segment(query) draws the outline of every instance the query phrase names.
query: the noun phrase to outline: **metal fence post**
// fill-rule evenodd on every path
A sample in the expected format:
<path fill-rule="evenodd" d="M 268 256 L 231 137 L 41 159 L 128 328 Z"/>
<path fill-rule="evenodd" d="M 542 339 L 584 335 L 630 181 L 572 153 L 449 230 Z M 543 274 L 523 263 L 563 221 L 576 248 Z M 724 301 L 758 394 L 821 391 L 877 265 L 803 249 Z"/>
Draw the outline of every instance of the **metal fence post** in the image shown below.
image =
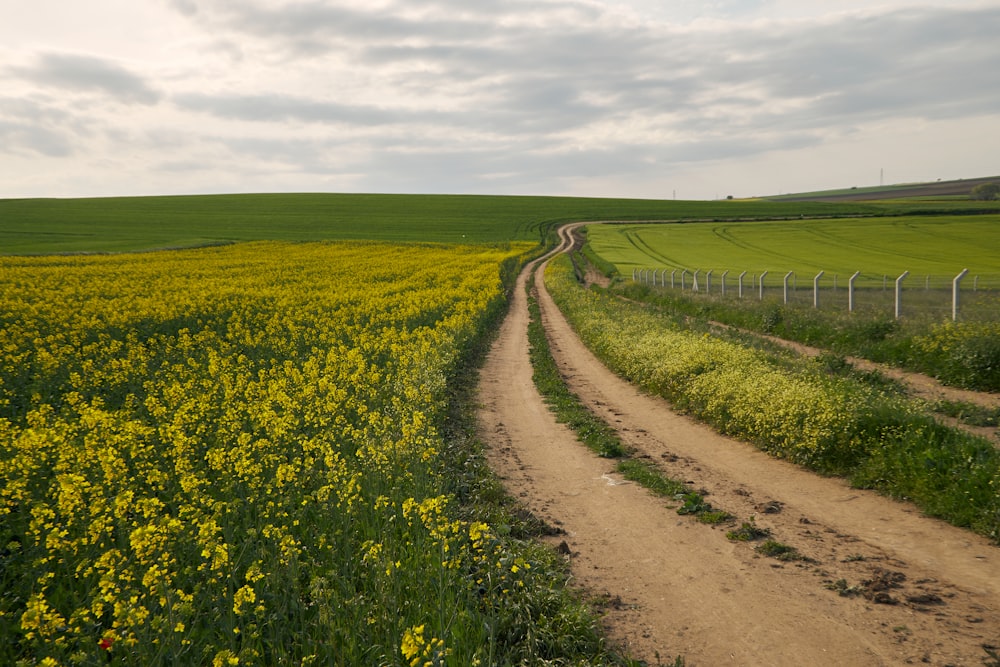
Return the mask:
<path fill-rule="evenodd" d="M 764 279 L 769 272 L 765 270 L 759 277 L 759 300 L 762 300 L 763 296 L 764 288 Z"/>
<path fill-rule="evenodd" d="M 952 295 L 953 299 L 952 308 L 952 317 L 953 321 L 957 321 L 959 304 L 960 286 L 961 280 L 968 274 L 969 270 L 964 268 L 952 281 Z"/>
<path fill-rule="evenodd" d="M 785 275 L 783 283 L 783 300 L 786 305 L 788 302 L 788 298 L 789 280 L 795 273 L 791 271 Z"/>
<path fill-rule="evenodd" d="M 741 300 L 743 297 L 743 280 L 748 271 L 744 271 L 738 275 L 738 296 Z"/>
<path fill-rule="evenodd" d="M 849 308 L 849 312 L 853 312 L 855 307 L 854 295 L 855 291 L 855 282 L 861 273 L 860 271 L 856 271 L 849 279 L 848 284 Z"/>
<path fill-rule="evenodd" d="M 905 278 L 909 275 L 909 271 L 905 271 L 896 279 L 895 288 L 895 318 L 898 319 L 901 317 L 901 301 L 902 283 Z"/>
<path fill-rule="evenodd" d="M 813 301 L 814 309 L 819 309 L 819 282 L 820 278 L 824 275 L 824 271 L 820 271 L 814 278 L 813 284 L 814 290 L 814 297 Z"/>

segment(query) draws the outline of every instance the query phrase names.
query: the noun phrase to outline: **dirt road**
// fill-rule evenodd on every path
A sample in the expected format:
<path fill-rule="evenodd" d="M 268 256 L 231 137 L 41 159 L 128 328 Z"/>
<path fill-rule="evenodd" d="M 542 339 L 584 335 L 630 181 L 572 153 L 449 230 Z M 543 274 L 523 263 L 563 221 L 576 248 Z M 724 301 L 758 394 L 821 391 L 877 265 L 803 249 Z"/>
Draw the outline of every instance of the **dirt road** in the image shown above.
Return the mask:
<path fill-rule="evenodd" d="M 610 638 L 625 647 L 632 656 L 656 664 L 682 654 L 688 666 L 731 665 L 982 665 L 988 656 L 983 647 L 1000 644 L 1000 550 L 980 537 L 921 515 L 917 509 L 799 469 L 672 412 L 666 402 L 642 393 L 609 372 L 579 341 L 545 292 L 540 263 L 521 274 L 510 312 L 482 372 L 480 388 L 480 429 L 493 465 L 510 492 L 538 517 L 566 531 L 552 543 L 567 542 L 574 580 L 589 593 L 607 600 L 605 622 Z M 670 475 L 706 492 L 712 505 L 771 530 L 774 539 L 796 548 L 810 560 L 783 562 L 756 554 L 753 544 L 727 540 L 729 526 L 713 527 L 676 513 L 675 504 L 658 499 L 614 473 L 614 462 L 592 455 L 547 409 L 533 385 L 527 338 L 528 313 L 524 287 L 528 271 L 535 271 L 538 296 L 554 355 L 573 392 L 619 431 L 625 442 L 657 463 Z"/>

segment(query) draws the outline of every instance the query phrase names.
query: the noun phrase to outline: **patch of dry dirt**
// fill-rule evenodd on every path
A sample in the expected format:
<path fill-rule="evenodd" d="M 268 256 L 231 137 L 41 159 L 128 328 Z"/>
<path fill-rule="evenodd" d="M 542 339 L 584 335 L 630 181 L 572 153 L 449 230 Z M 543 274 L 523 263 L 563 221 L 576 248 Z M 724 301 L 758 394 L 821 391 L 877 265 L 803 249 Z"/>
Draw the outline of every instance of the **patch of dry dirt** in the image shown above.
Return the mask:
<path fill-rule="evenodd" d="M 683 654 L 687 665 L 982 665 L 985 645 L 1000 644 L 1000 550 L 978 536 L 921 515 L 917 509 L 799 469 L 671 411 L 666 402 L 642 393 L 607 370 L 579 341 L 546 293 L 539 263 L 522 273 L 509 313 L 481 375 L 479 425 L 493 465 L 510 493 L 541 519 L 566 531 L 550 541 L 570 562 L 575 581 L 593 595 L 605 599 L 604 620 L 609 636 L 635 657 L 655 664 Z M 568 383 L 586 404 L 618 430 L 624 441 L 672 476 L 704 491 L 712 505 L 770 530 L 774 539 L 798 549 L 809 560 L 785 562 L 756 554 L 753 544 L 729 541 L 724 533 L 732 526 L 712 527 L 675 513 L 675 504 L 657 498 L 614 473 L 614 462 L 592 455 L 565 426 L 557 423 L 534 388 L 528 351 L 525 282 L 528 271 L 535 271 L 539 302 L 554 354 Z"/>

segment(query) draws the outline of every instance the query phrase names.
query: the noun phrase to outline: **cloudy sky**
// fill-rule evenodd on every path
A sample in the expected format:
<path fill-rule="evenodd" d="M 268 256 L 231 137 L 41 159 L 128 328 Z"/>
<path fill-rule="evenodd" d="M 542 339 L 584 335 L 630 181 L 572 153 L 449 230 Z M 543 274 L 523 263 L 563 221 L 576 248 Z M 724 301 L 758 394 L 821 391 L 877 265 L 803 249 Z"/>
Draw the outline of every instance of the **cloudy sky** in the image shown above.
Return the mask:
<path fill-rule="evenodd" d="M 286 191 L 538 194 L 697 199 L 771 194 L 835 187 L 930 180 L 1000 175 L 1000 1 L 758 0 L 95 0 L 0 0 L 0 197 Z"/>

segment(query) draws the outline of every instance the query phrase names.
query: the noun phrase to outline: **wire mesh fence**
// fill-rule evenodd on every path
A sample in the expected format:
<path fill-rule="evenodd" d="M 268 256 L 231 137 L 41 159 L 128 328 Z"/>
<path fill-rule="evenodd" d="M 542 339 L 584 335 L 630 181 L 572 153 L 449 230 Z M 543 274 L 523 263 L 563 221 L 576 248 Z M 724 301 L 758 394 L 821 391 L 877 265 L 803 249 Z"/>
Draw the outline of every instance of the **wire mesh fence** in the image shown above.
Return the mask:
<path fill-rule="evenodd" d="M 952 319 L 964 321 L 1000 321 L 1000 274 L 977 274 L 970 272 L 958 272 L 951 276 L 910 274 L 893 275 L 861 272 L 849 275 L 822 272 L 806 276 L 792 272 L 712 270 L 649 268 L 633 270 L 632 280 L 651 286 L 728 299 L 751 299 L 819 309 L 826 311 L 852 311 L 881 312 L 898 318 L 917 316 L 932 319 Z"/>

